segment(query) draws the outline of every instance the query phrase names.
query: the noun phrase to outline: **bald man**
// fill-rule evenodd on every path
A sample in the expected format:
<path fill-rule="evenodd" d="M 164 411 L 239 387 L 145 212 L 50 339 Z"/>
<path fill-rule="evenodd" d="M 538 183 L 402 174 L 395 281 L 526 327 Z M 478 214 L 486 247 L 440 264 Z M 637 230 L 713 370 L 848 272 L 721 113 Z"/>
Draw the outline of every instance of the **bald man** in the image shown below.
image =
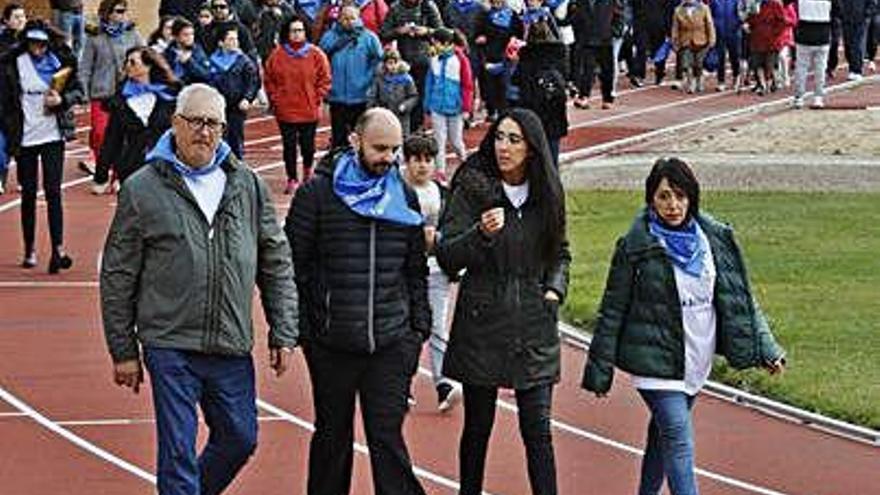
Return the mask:
<path fill-rule="evenodd" d="M 375 495 L 421 495 L 425 493 L 412 471 L 412 464 L 401 433 L 411 378 L 416 369 L 422 342 L 430 335 L 431 317 L 427 296 L 427 267 L 422 221 L 416 194 L 403 182 L 398 167 L 402 138 L 401 125 L 394 114 L 380 108 L 368 110 L 359 118 L 349 138 L 350 146 L 325 157 L 318 165 L 315 176 L 297 190 L 284 228 L 292 247 L 301 312 L 300 327 L 302 343 L 312 382 L 316 430 L 310 445 L 308 495 L 348 495 L 352 475 L 355 397 L 359 397 L 371 460 Z"/>

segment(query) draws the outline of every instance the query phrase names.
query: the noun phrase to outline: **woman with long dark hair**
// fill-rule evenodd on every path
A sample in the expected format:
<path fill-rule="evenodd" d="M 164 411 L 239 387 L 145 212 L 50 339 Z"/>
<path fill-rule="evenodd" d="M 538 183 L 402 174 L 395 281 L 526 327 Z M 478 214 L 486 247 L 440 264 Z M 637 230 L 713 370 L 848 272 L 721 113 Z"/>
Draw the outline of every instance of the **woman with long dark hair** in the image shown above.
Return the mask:
<path fill-rule="evenodd" d="M 109 126 L 100 153 L 95 175 L 95 192 L 100 193 L 108 191 L 109 171 L 113 170 L 116 178 L 120 183 L 142 166 L 145 156 L 166 130 L 170 128 L 179 85 L 169 65 L 154 49 L 146 47 L 137 47 L 127 50 L 124 62 L 126 76 L 117 95 L 109 103 L 110 113 Z"/>
<path fill-rule="evenodd" d="M 0 102 L 2 125 L 8 141 L 9 154 L 17 160 L 17 176 L 22 189 L 21 222 L 24 245 L 24 255 L 21 265 L 25 268 L 34 268 L 37 263 L 35 240 L 36 202 L 41 167 L 51 242 L 51 255 L 48 271 L 53 274 L 71 267 L 72 259 L 63 248 L 63 211 L 61 186 L 63 175 L 65 141 L 74 139 L 75 127 L 72 106 L 84 101 L 83 91 L 76 74 L 77 68 L 75 56 L 65 41 L 64 35 L 41 20 L 28 21 L 19 36 L 20 44 L 3 55 L 0 65 Z"/>
<path fill-rule="evenodd" d="M 638 213 L 629 230 L 616 244 L 583 379 L 583 387 L 599 396 L 606 396 L 611 386 L 615 366 L 631 374 L 632 381 L 651 413 L 645 454 L 642 463 L 639 494 L 658 494 L 666 478 L 672 495 L 694 495 L 698 494 L 694 471 L 694 438 L 691 413 L 697 394 L 709 376 L 715 353 L 724 356 L 733 368 L 763 367 L 776 374 L 784 368 L 784 351 L 775 342 L 765 318 L 753 298 L 740 248 L 734 239 L 732 229 L 701 212 L 699 183 L 688 165 L 676 157 L 656 161 L 645 183 L 645 207 Z"/>
<path fill-rule="evenodd" d="M 440 222 L 441 237 L 436 252 L 439 263 L 446 273 L 463 274 L 443 370 L 444 375 L 463 383 L 465 422 L 459 450 L 461 495 L 481 494 L 488 441 L 492 430 L 498 387 L 515 389 L 521 432 L 525 443 L 529 476 L 533 494 L 556 495 L 555 463 L 550 428 L 550 413 L 553 386 L 560 377 L 560 346 L 557 328 L 558 308 L 567 291 L 570 256 L 566 234 L 564 192 L 539 118 L 530 109 L 514 108 L 500 114 L 475 153 L 456 171 L 451 184 L 451 198 Z"/>

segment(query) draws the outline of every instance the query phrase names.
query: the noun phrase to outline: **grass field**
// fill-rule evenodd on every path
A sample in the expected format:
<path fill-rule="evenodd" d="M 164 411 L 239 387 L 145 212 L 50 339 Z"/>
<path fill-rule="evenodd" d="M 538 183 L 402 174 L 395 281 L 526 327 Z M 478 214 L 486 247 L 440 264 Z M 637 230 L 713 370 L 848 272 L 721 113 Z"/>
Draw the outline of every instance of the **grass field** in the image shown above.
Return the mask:
<path fill-rule="evenodd" d="M 880 194 L 707 192 L 701 200 L 701 209 L 732 225 L 743 249 L 755 293 L 778 339 L 788 352 L 788 369 L 782 377 L 773 377 L 758 371 L 735 372 L 721 363 L 715 367 L 713 378 L 803 408 L 880 430 Z M 643 200 L 641 191 L 570 191 L 568 198 L 568 226 L 574 261 L 571 272 L 570 295 L 565 308 L 565 319 L 590 331 L 602 292 L 615 239 L 626 231 Z"/>

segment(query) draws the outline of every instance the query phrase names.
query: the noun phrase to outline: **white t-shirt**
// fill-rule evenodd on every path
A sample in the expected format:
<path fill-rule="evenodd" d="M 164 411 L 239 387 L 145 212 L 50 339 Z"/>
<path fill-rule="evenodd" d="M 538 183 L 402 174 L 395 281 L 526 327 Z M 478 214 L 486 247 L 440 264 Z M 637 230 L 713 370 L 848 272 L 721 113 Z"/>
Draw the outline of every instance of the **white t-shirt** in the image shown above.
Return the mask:
<path fill-rule="evenodd" d="M 427 225 L 437 226 L 441 207 L 441 194 L 440 187 L 433 181 L 429 181 L 422 185 L 411 184 L 411 186 L 418 196 L 419 203 L 422 215 L 425 220 Z"/>
<path fill-rule="evenodd" d="M 221 167 L 217 167 L 211 172 L 207 174 L 199 176 L 183 176 L 184 181 L 195 198 L 200 208 L 206 217 L 209 224 L 213 224 L 213 220 L 224 192 L 227 177 Z"/>
<path fill-rule="evenodd" d="M 519 185 L 510 185 L 503 181 L 502 183 L 505 194 L 513 206 L 517 209 L 521 208 L 528 198 L 529 192 L 529 182 L 526 181 Z"/>
<path fill-rule="evenodd" d="M 126 103 L 143 123 L 144 127 L 148 125 L 150 116 L 155 106 L 157 98 L 155 94 L 148 92 L 137 96 L 126 99 Z"/>
<path fill-rule="evenodd" d="M 681 305 L 682 323 L 685 336 L 685 367 L 684 380 L 672 380 L 632 375 L 634 386 L 639 389 L 681 391 L 694 396 L 705 383 L 711 371 L 716 345 L 716 313 L 713 305 L 716 270 L 711 250 L 707 250 L 704 256 L 703 272 L 699 278 L 685 272 L 677 266 L 673 265 L 676 285 Z M 708 247 L 708 241 L 702 230 L 698 228 L 698 232 Z"/>
<path fill-rule="evenodd" d="M 21 147 L 30 147 L 58 141 L 62 139 L 58 125 L 56 114 L 52 112 L 46 112 L 44 105 L 45 94 L 51 87 L 39 76 L 28 53 L 22 53 L 16 61 L 20 78 L 21 94 L 21 106 L 24 117 Z"/>

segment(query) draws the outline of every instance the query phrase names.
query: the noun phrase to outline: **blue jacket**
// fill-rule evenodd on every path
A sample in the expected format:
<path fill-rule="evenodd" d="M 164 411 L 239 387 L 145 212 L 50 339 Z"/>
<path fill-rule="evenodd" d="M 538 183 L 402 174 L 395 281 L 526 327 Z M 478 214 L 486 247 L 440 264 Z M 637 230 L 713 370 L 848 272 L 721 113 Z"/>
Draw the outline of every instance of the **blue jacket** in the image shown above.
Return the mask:
<path fill-rule="evenodd" d="M 224 72 L 220 67 L 212 63 L 211 83 L 225 98 L 228 111 L 239 111 L 238 104 L 244 99 L 250 101 L 255 100 L 261 84 L 258 70 L 255 63 L 245 53 L 240 53 L 230 68 Z"/>
<path fill-rule="evenodd" d="M 710 7 L 716 32 L 718 38 L 730 38 L 741 33 L 741 21 L 738 14 L 738 8 L 739 0 L 711 0 Z"/>
<path fill-rule="evenodd" d="M 330 60 L 333 77 L 330 92 L 326 100 L 333 103 L 350 104 L 359 104 L 367 102 L 367 92 L 374 79 L 376 68 L 382 59 L 383 51 L 377 36 L 359 24 L 352 32 L 347 32 L 337 23 L 322 36 L 319 46 L 326 54 Z"/>
<path fill-rule="evenodd" d="M 470 110 L 465 103 L 470 101 L 472 91 L 469 87 L 471 79 L 471 73 L 466 56 L 457 52 L 449 52 L 431 58 L 429 68 L 425 82 L 424 106 L 426 114 L 432 112 L 447 116 L 456 116 Z"/>
<path fill-rule="evenodd" d="M 199 43 L 194 43 L 192 55 L 186 63 L 181 63 L 178 59 L 178 46 L 176 42 L 172 42 L 164 52 L 164 56 L 176 76 L 185 85 L 196 83 L 207 83 L 210 81 L 211 69 L 211 64 L 205 51 Z"/>

